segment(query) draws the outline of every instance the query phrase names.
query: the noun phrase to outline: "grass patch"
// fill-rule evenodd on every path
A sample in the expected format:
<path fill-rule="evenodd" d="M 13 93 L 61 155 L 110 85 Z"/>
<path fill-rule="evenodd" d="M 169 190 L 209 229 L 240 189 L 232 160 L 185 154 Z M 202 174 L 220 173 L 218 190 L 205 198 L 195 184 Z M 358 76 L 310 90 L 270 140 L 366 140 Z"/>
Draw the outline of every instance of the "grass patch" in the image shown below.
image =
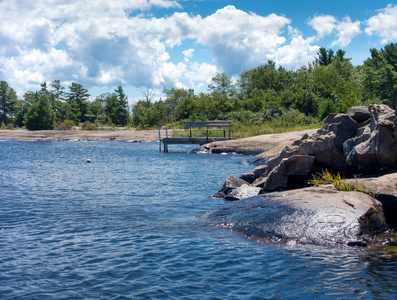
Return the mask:
<path fill-rule="evenodd" d="M 345 178 L 341 176 L 339 172 L 336 174 L 332 174 L 328 169 L 323 169 L 321 173 L 313 174 L 312 179 L 308 181 L 308 183 L 317 187 L 321 185 L 333 184 L 336 189 L 340 191 L 356 191 L 365 193 L 369 195 L 375 199 L 375 194 L 363 186 L 359 185 L 358 182 L 352 184 L 347 182 Z"/>

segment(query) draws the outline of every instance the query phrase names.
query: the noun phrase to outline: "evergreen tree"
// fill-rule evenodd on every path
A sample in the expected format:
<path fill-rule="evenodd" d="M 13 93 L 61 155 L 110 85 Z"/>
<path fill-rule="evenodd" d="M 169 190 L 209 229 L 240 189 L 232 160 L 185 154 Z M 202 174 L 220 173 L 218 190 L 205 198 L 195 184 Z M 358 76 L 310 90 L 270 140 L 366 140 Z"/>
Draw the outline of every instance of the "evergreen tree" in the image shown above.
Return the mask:
<path fill-rule="evenodd" d="M 376 49 L 370 49 L 371 55 L 364 63 L 364 82 L 366 93 L 375 101 L 383 102 L 394 108 L 395 108 L 397 101 L 397 44 L 392 43 L 387 45 L 379 51 Z"/>
<path fill-rule="evenodd" d="M 122 124 L 120 125 L 125 126 L 128 122 L 129 115 L 128 108 L 128 103 L 127 98 L 123 90 L 122 86 L 118 86 L 116 90 L 115 91 L 117 96 L 118 102 L 118 106 L 116 112 L 116 116 L 117 124 Z"/>
<path fill-rule="evenodd" d="M 115 124 L 119 124 L 118 119 L 118 115 L 119 105 L 117 96 L 113 93 L 114 94 L 109 94 L 107 98 L 106 96 L 105 114 L 110 118 L 112 123 Z"/>
<path fill-rule="evenodd" d="M 67 94 L 67 103 L 70 105 L 67 109 L 67 114 L 69 114 L 69 117 L 73 117 L 75 119 L 70 119 L 76 122 L 80 122 L 83 114 L 89 113 L 89 104 L 88 100 L 90 95 L 86 89 L 80 84 L 76 83 L 72 83 L 69 87 L 69 91 Z"/>
<path fill-rule="evenodd" d="M 63 97 L 65 88 L 61 85 L 60 80 L 53 80 L 50 85 L 51 85 L 51 95 L 52 93 L 51 101 L 52 107 L 56 114 L 56 119 L 59 120 L 63 120 L 65 119 L 66 109 L 66 104 Z"/>
<path fill-rule="evenodd" d="M 35 97 L 35 101 L 29 108 L 25 116 L 25 125 L 27 129 L 32 130 L 47 130 L 55 128 L 55 114 L 52 109 L 51 105 L 51 101 L 48 96 L 43 95 L 37 92 L 36 91 Z"/>
<path fill-rule="evenodd" d="M 325 66 L 326 66 L 332 63 L 334 56 L 334 52 L 332 49 L 326 50 L 326 48 L 322 47 L 319 50 L 318 54 L 318 58 L 316 60 L 320 65 Z M 339 55 L 343 53 L 341 52 L 340 52 Z"/>
<path fill-rule="evenodd" d="M 0 126 L 2 123 L 6 125 L 11 122 L 16 112 L 15 110 L 17 101 L 16 92 L 10 87 L 6 81 L 1 81 L 0 84 Z"/>

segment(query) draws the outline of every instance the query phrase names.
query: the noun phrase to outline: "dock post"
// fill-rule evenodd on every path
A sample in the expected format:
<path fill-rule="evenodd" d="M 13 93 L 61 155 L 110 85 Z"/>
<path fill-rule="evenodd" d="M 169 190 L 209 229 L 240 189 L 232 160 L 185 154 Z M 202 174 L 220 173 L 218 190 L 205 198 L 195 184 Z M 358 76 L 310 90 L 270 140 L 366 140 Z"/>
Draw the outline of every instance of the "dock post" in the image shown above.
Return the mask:
<path fill-rule="evenodd" d="M 163 127 L 160 127 L 159 132 L 159 150 L 161 153 L 161 145 L 162 141 L 161 136 L 161 130 L 164 129 L 166 130 L 166 138 L 168 138 L 168 131 L 166 127 L 165 126 L 161 126 Z M 166 143 L 164 143 L 164 152 L 168 152 L 168 144 L 166 148 Z"/>

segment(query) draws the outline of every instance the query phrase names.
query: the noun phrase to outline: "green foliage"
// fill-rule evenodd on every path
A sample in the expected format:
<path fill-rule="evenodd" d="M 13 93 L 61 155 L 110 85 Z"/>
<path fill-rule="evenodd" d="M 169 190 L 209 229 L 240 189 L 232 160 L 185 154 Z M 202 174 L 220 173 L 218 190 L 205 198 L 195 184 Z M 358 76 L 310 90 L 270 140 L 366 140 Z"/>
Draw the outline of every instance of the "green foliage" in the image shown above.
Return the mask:
<path fill-rule="evenodd" d="M 62 122 L 58 122 L 57 126 L 56 124 L 56 129 L 59 130 L 71 130 L 74 125 L 75 125 L 74 121 L 70 120 L 65 120 Z"/>
<path fill-rule="evenodd" d="M 16 111 L 16 105 L 17 101 L 16 92 L 9 86 L 7 82 L 3 81 L 0 81 L 0 121 L 6 125 L 10 122 L 11 122 L 15 115 Z"/>
<path fill-rule="evenodd" d="M 363 186 L 362 186 L 357 183 L 353 183 L 347 182 L 345 178 L 341 176 L 339 172 L 336 174 L 332 174 L 328 169 L 323 169 L 321 173 L 312 174 L 312 179 L 308 181 L 308 183 L 317 187 L 323 185 L 332 184 L 337 190 L 342 191 L 355 191 L 362 192 L 368 194 L 372 197 L 376 196 L 370 191 Z"/>
<path fill-rule="evenodd" d="M 392 43 L 387 45 L 379 51 L 375 49 L 370 49 L 371 55 L 364 63 L 364 81 L 363 79 L 366 94 L 375 101 L 387 104 L 392 108 L 396 107 L 397 101 L 397 44 Z"/>
<path fill-rule="evenodd" d="M 55 128 L 55 114 L 52 108 L 50 100 L 47 95 L 36 92 L 35 96 L 36 100 L 29 108 L 24 118 L 25 120 L 25 125 L 28 130 L 47 130 Z"/>
<path fill-rule="evenodd" d="M 67 98 L 66 115 L 65 113 L 67 119 L 71 119 L 77 123 L 79 123 L 83 114 L 86 114 L 90 112 L 89 108 L 90 105 L 88 101 L 89 96 L 88 90 L 84 88 L 81 84 L 75 83 L 73 82 L 69 87 L 69 92 L 66 94 Z"/>
<path fill-rule="evenodd" d="M 97 127 L 95 123 L 91 123 L 90 121 L 87 121 L 82 124 L 82 129 L 85 130 L 96 130 L 97 128 Z"/>

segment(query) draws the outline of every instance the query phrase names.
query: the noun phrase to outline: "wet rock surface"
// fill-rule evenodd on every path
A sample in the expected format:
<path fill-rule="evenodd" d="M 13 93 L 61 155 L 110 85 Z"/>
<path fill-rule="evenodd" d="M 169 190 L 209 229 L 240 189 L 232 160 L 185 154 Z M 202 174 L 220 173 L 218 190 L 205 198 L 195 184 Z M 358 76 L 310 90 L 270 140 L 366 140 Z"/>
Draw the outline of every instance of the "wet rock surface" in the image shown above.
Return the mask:
<path fill-rule="evenodd" d="M 336 244 L 345 245 L 366 245 L 372 241 L 372 236 L 385 231 L 387 227 L 381 204 L 370 196 L 359 192 L 342 192 L 324 187 L 311 187 L 304 189 L 274 193 L 248 198 L 222 207 L 203 216 L 203 220 L 213 223 L 256 240 L 278 242 L 306 243 L 324 245 Z"/>

